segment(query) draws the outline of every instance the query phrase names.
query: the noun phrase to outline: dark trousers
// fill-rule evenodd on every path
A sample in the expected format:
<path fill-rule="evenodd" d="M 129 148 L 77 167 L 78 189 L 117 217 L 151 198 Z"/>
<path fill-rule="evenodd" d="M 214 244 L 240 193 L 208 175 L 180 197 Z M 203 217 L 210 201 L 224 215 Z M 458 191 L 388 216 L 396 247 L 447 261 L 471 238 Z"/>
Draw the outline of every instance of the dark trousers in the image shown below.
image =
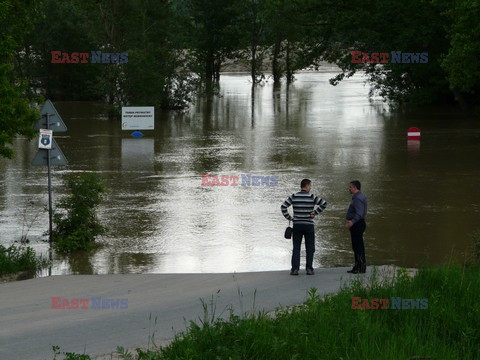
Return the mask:
<path fill-rule="evenodd" d="M 359 269 L 357 270 L 365 271 L 366 267 L 366 262 L 364 244 L 363 234 L 364 234 L 366 228 L 366 224 L 364 219 L 357 222 L 350 228 L 352 247 L 354 253 L 355 261 L 354 269 Z"/>
<path fill-rule="evenodd" d="M 293 249 L 291 262 L 292 270 L 298 270 L 300 267 L 300 253 L 302 240 L 303 236 L 305 237 L 306 257 L 306 269 L 313 269 L 313 257 L 315 250 L 315 238 L 314 225 L 309 225 L 293 224 Z"/>

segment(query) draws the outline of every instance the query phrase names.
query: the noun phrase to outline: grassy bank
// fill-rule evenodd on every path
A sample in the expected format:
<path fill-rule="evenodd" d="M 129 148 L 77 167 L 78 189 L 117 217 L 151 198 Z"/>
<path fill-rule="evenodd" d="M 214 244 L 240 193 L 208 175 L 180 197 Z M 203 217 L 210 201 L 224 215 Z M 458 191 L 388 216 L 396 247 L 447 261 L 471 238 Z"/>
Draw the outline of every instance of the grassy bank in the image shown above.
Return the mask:
<path fill-rule="evenodd" d="M 154 351 L 137 350 L 134 355 L 121 349 L 113 359 L 142 360 L 169 359 L 375 359 L 407 359 L 411 360 L 444 359 L 480 359 L 480 263 L 469 265 L 452 264 L 438 267 L 420 269 L 414 277 L 409 276 L 405 270 L 399 270 L 394 279 L 374 275 L 367 281 L 361 281 L 363 275 L 358 275 L 352 283 L 345 287 L 338 293 L 321 298 L 317 296 L 315 288 L 310 290 L 308 300 L 301 306 L 285 309 L 279 309 L 273 314 L 258 313 L 240 317 L 232 313 L 228 320 L 218 319 L 209 311 L 215 307 L 204 304 L 205 313 L 204 320 L 199 324 L 191 322 L 187 331 L 178 335 L 168 346 Z M 352 297 L 366 299 L 390 299 L 386 309 L 352 309 Z M 413 309 L 393 309 L 393 298 L 407 299 L 427 299 L 427 307 L 423 306 Z M 70 360 L 86 360 L 91 359 L 88 355 L 62 353 Z"/>
<path fill-rule="evenodd" d="M 30 247 L 12 245 L 8 247 L 0 246 L 0 277 L 21 272 L 30 272 L 33 274 L 39 269 L 40 269 L 44 261 L 36 257 L 35 251 Z"/>
<path fill-rule="evenodd" d="M 373 276 L 366 287 L 358 280 L 338 293 L 322 299 L 318 297 L 313 288 L 305 305 L 288 311 L 277 311 L 275 315 L 258 314 L 241 318 L 232 314 L 228 321 L 215 319 L 199 325 L 191 323 L 187 332 L 178 335 L 170 345 L 155 352 L 138 350 L 136 356 L 121 356 L 130 359 L 326 359 L 480 359 L 480 266 L 476 264 L 467 266 L 455 265 L 421 269 L 414 278 L 410 277 L 401 270 L 394 281 L 382 282 Z M 352 309 L 352 296 L 364 299 L 390 299 L 389 309 Z M 406 299 L 428 299 L 428 309 L 391 309 L 394 296 Z"/>

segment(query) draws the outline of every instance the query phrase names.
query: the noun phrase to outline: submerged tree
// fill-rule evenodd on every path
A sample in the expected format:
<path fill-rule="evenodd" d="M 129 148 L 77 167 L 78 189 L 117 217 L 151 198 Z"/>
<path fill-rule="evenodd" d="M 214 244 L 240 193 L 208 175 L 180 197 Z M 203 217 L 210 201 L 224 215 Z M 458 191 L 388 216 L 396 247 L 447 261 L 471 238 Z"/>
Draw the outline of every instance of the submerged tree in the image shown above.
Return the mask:
<path fill-rule="evenodd" d="M 249 0 L 242 2 L 240 21 L 243 25 L 242 29 L 244 34 L 244 44 L 247 49 L 246 53 L 250 63 L 250 75 L 253 85 L 255 85 L 263 80 L 265 76 L 262 71 L 262 67 L 265 55 L 266 46 L 265 39 L 266 18 L 265 0 Z"/>
<path fill-rule="evenodd" d="M 106 229 L 99 221 L 97 217 L 97 208 L 101 203 L 105 190 L 105 186 L 96 173 L 84 173 L 79 175 L 75 174 L 67 175 L 64 180 L 67 187 L 67 196 L 60 200 L 56 207 L 61 210 L 54 213 L 54 228 L 52 234 L 55 248 L 62 253 L 68 253 L 80 250 L 91 250 L 96 246 L 95 241 L 96 237 L 105 233 Z"/>
<path fill-rule="evenodd" d="M 401 2 L 390 0 L 379 2 L 372 0 L 354 0 L 348 3 L 332 3 L 332 7 L 337 15 L 331 40 L 325 52 L 325 60 L 336 63 L 343 71 L 330 82 L 335 85 L 344 78 L 352 76 L 356 71 L 363 70 L 373 86 L 372 92 L 396 103 L 423 103 L 437 101 L 448 95 L 448 85 L 445 72 L 440 65 L 440 60 L 449 47 L 443 28 L 446 19 L 442 14 L 442 8 L 429 1 L 408 0 Z M 353 63 L 351 51 L 359 51 L 363 53 L 389 53 L 388 63 Z M 397 51 L 408 53 L 417 53 L 428 52 L 428 63 L 405 63 L 392 61 L 392 53 Z M 368 18 L 368 24 L 364 21 Z"/>
<path fill-rule="evenodd" d="M 219 81 L 222 67 L 226 60 L 247 61 L 253 85 L 265 79 L 265 69 L 270 66 L 275 86 L 284 78 L 290 84 L 296 71 L 307 68 L 317 68 L 324 61 L 337 64 L 343 72 L 330 81 L 335 84 L 359 71 L 365 71 L 376 93 L 397 103 L 412 102 L 421 103 L 456 99 L 466 104 L 479 102 L 480 78 L 477 59 L 479 54 L 478 19 L 480 6 L 477 0 L 384 0 L 356 0 L 346 1 L 324 0 L 176 0 L 75 0 L 0 1 L 0 13 L 3 51 L 15 52 L 14 62 L 9 55 L 1 58 L 3 83 L 8 75 L 10 84 L 17 85 L 28 80 L 28 86 L 22 90 L 32 98 L 40 92 L 53 100 L 100 100 L 117 107 L 124 104 L 153 105 L 168 109 L 186 107 L 193 101 L 196 90 L 212 93 Z M 128 62 L 107 64 L 53 64 L 50 53 L 54 50 L 70 53 L 98 51 L 116 53 L 128 53 Z M 428 63 L 352 63 L 351 51 L 428 53 Z"/>
<path fill-rule="evenodd" d="M 480 1 L 457 0 L 453 2 L 453 6 L 447 8 L 444 2 L 444 8 L 448 9 L 443 13 L 449 20 L 445 27 L 450 44 L 448 52 L 441 61 L 442 68 L 446 71 L 450 89 L 453 91 L 456 99 L 463 107 L 467 107 L 471 104 L 478 104 L 480 101 L 480 35 Z"/>
<path fill-rule="evenodd" d="M 14 52 L 18 47 L 23 35 L 27 30 L 27 19 L 28 9 L 21 1 L 0 0 L 0 7 L 0 112 L 0 156 L 11 158 L 13 155 L 13 150 L 8 146 L 18 134 L 32 138 L 35 133 L 33 126 L 36 122 L 38 113 L 34 109 L 30 108 L 26 95 L 26 91 L 27 87 L 24 81 L 15 77 L 14 66 Z"/>
<path fill-rule="evenodd" d="M 221 64 L 228 58 L 235 58 L 237 53 L 239 43 L 238 40 L 239 35 L 236 21 L 238 17 L 236 1 L 210 0 L 181 0 L 182 7 L 178 7 L 181 11 L 183 22 L 184 35 L 182 43 L 188 53 L 187 55 L 191 60 L 189 64 L 191 70 L 198 74 L 202 82 L 205 86 L 205 91 L 210 94 L 220 79 Z"/>
<path fill-rule="evenodd" d="M 45 0 L 39 3 L 36 14 L 32 18 L 33 28 L 23 39 L 22 47 L 17 53 L 19 68 L 30 78 L 30 88 L 43 93 L 52 100 L 100 100 L 116 108 L 122 105 L 152 105 L 164 108 L 182 108 L 191 103 L 196 86 L 196 79 L 188 71 L 186 64 L 188 59 L 181 55 L 183 50 L 178 44 L 181 37 L 177 14 L 173 10 L 171 1 L 165 0 L 158 1 L 148 0 L 85 0 L 67 0 L 59 3 L 53 0 Z M 84 52 L 88 54 L 88 63 L 52 63 L 52 50 L 68 54 Z M 125 61 L 112 61 L 111 63 L 93 62 L 93 54 L 126 54 Z"/>

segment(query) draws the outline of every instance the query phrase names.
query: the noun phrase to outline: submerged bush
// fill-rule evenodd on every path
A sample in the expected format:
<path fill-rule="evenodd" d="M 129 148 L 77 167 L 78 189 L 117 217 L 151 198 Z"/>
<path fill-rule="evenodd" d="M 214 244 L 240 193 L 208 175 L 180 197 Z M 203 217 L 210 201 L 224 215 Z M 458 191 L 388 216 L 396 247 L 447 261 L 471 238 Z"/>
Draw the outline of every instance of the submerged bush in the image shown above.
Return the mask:
<path fill-rule="evenodd" d="M 105 191 L 105 186 L 97 174 L 93 173 L 84 173 L 67 175 L 64 179 L 68 191 L 68 195 L 61 199 L 55 209 L 61 209 L 61 212 L 55 211 L 53 219 L 54 227 L 52 233 L 55 249 L 61 253 L 68 253 L 80 250 L 91 250 L 96 246 L 95 241 L 96 237 L 105 233 L 106 229 L 98 220 L 96 214 L 97 209 L 101 202 Z"/>
<path fill-rule="evenodd" d="M 37 258 L 35 251 L 31 247 L 19 246 L 12 245 L 6 248 L 0 244 L 0 276 L 8 274 L 12 274 L 23 271 L 28 271 L 35 272 L 41 268 L 42 264 L 42 260 Z"/>

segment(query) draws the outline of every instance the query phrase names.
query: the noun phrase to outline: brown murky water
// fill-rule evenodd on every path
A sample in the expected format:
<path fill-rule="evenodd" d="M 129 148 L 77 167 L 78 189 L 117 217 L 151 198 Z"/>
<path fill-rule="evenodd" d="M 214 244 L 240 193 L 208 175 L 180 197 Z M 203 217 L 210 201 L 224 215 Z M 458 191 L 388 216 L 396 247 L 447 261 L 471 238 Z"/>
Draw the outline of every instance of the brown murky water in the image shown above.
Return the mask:
<path fill-rule="evenodd" d="M 120 121 L 110 121 L 103 117 L 101 105 L 89 103 L 54 103 L 69 129 L 55 137 L 69 161 L 68 166 L 53 171 L 54 200 L 63 195 L 62 176 L 68 172 L 95 171 L 101 174 L 110 190 L 100 210 L 100 217 L 110 229 L 109 234 L 100 239 L 106 246 L 92 254 L 65 258 L 55 255 L 51 274 L 89 273 L 185 273 L 278 270 L 290 268 L 291 243 L 282 236 L 288 222 L 281 216 L 280 205 L 287 196 L 298 189 L 302 177 L 313 179 L 313 191 L 328 201 L 327 210 L 316 219 L 316 243 L 315 266 L 351 265 L 353 257 L 348 232 L 344 227 L 344 214 L 351 198 L 347 190 L 349 180 L 359 179 L 369 200 L 366 239 L 367 261 L 371 264 L 392 263 L 407 266 L 448 261 L 452 256 L 472 252 L 470 233 L 479 228 L 480 197 L 479 186 L 480 121 L 453 110 L 434 108 L 405 113 L 391 111 L 380 101 L 369 101 L 363 79 L 358 75 L 333 88 L 328 82 L 333 73 L 300 73 L 288 93 L 283 89 L 277 92 L 270 83 L 256 90 L 252 112 L 251 86 L 247 75 L 222 75 L 221 96 L 210 101 L 201 100 L 187 113 L 157 113 L 155 128 L 140 139 L 133 139 L 128 131 L 121 131 Z M 13 143 L 17 156 L 14 161 L 0 160 L 0 243 L 7 245 L 28 233 L 30 244 L 39 252 L 46 253 L 49 247 L 43 232 L 48 230 L 46 169 L 30 166 L 36 150 L 36 142 L 19 139 Z M 202 186 L 202 174 L 237 176 L 246 174 L 278 177 L 278 186 Z M 407 142 L 406 133 L 409 126 L 418 126 L 422 131 L 421 142 Z"/>

